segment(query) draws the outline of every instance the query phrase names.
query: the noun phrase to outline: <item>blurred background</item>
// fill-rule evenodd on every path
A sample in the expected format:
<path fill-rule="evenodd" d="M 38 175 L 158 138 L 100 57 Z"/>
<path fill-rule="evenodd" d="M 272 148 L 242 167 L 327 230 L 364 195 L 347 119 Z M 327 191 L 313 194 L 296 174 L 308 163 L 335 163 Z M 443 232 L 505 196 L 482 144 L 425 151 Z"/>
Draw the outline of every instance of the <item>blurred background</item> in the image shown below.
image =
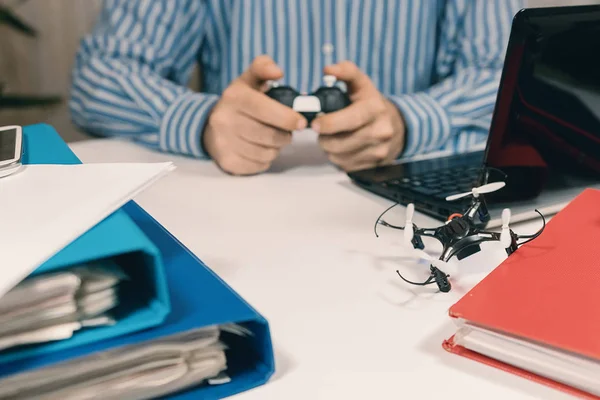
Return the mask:
<path fill-rule="evenodd" d="M 84 140 L 87 136 L 80 132 L 71 124 L 66 103 L 69 91 L 69 78 L 71 66 L 81 37 L 89 31 L 93 25 L 102 0 L 0 0 L 0 5 L 11 8 L 22 20 L 35 30 L 35 35 L 24 35 L 6 27 L 5 24 L 0 24 L 0 81 L 4 95 L 21 94 L 41 96 L 60 96 L 61 100 L 56 104 L 46 105 L 42 107 L 14 108 L 0 107 L 0 126 L 17 123 L 23 125 L 40 122 L 46 122 L 54 126 L 66 141 Z M 581 4 L 600 4 L 600 0 L 527 0 L 528 6 L 532 7 Z M 197 88 L 197 82 L 192 81 L 189 86 Z"/>

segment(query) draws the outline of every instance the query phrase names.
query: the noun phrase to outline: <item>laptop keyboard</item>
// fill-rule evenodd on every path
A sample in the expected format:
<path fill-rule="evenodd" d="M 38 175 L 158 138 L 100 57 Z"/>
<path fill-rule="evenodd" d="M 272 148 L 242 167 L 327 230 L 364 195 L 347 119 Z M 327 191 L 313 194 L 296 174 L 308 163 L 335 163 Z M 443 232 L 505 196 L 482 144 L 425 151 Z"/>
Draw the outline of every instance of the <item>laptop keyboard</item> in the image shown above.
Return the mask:
<path fill-rule="evenodd" d="M 405 191 L 409 190 L 428 197 L 436 197 L 442 199 L 450 195 L 460 193 L 471 191 L 477 182 L 479 171 L 469 165 L 463 165 L 441 170 L 436 170 L 421 174 L 416 174 L 400 179 L 392 179 L 381 183 L 385 187 Z"/>

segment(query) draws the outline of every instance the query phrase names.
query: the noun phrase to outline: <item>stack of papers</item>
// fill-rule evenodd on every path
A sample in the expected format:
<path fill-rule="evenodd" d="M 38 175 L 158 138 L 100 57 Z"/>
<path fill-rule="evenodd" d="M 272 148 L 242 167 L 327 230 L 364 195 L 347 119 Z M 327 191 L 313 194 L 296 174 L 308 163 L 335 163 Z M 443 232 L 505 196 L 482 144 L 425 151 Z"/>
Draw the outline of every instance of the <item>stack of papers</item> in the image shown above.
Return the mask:
<path fill-rule="evenodd" d="M 71 338 L 74 332 L 84 328 L 111 325 L 116 322 L 108 312 L 118 306 L 118 283 L 126 278 L 122 271 L 115 265 L 110 268 L 106 262 L 100 265 L 81 266 L 62 272 L 43 274 L 25 280 L 0 299 L 0 351 L 22 345 L 48 342 Z"/>
<path fill-rule="evenodd" d="M 223 330 L 243 337 L 251 333 L 238 325 L 226 325 L 221 327 L 213 326 L 193 330 L 156 340 L 121 347 L 37 370 L 16 375 L 0 380 L 0 399 L 29 399 L 48 400 L 52 399 L 71 400 L 91 400 L 95 399 L 110 400 L 131 400 L 155 398 L 178 392 L 205 382 L 209 384 L 220 384 L 228 382 L 229 378 L 223 373 L 227 367 L 225 352 L 226 347 L 220 340 L 220 335 Z"/>

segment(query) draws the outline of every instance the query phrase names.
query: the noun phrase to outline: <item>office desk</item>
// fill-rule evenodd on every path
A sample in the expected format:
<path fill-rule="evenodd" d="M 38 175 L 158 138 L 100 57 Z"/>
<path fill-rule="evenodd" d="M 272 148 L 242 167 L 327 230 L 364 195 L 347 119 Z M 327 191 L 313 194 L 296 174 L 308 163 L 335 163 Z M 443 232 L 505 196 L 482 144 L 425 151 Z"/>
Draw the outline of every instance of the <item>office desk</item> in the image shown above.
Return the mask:
<path fill-rule="evenodd" d="M 445 294 L 406 284 L 395 274 L 399 268 L 414 280 L 425 276 L 427 266 L 403 255 L 401 232 L 380 227 L 378 239 L 372 231 L 377 216 L 391 203 L 352 186 L 344 173 L 331 166 L 315 144 L 313 132 L 301 132 L 274 164 L 271 172 L 252 177 L 235 177 L 224 174 L 212 162 L 156 153 L 125 141 L 100 139 L 75 143 L 70 146 L 84 162 L 155 162 L 173 160 L 178 168 L 138 197 L 137 201 L 270 321 L 276 354 L 277 372 L 267 385 L 236 397 L 240 399 L 345 399 L 544 399 L 567 399 L 566 395 L 445 352 L 440 344 L 455 331 L 446 309 L 506 256 L 497 243 L 486 246 L 487 250 L 460 262 L 461 275 L 452 292 Z M 403 223 L 404 208 L 399 207 L 388 213 L 387 220 Z M 413 220 L 424 227 L 438 223 L 417 213 Z M 540 226 L 538 221 L 518 226 L 520 231 L 533 232 Z"/>

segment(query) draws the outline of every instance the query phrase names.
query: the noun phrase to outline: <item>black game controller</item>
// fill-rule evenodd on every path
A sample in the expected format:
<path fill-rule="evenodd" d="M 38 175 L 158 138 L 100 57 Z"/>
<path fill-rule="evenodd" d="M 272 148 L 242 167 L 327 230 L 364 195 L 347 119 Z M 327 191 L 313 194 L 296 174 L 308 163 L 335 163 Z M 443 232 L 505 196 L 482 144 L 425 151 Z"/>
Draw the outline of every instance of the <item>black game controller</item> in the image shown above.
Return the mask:
<path fill-rule="evenodd" d="M 309 125 L 317 115 L 324 113 L 329 113 L 338 111 L 350 105 L 351 101 L 347 93 L 335 85 L 337 79 L 333 76 L 328 75 L 323 78 L 324 85 L 311 94 L 301 93 L 289 86 L 281 86 L 275 82 L 269 82 L 270 87 L 266 94 L 275 100 L 289 107 L 303 115 L 307 120 Z"/>

